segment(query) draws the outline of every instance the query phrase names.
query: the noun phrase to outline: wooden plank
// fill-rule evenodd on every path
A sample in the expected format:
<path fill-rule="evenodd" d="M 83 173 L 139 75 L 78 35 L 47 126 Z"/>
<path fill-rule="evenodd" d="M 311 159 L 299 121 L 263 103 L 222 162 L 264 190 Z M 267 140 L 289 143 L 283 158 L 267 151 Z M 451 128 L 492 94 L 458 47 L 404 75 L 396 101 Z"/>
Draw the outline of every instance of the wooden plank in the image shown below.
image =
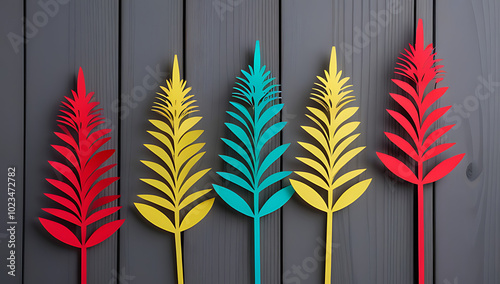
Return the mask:
<path fill-rule="evenodd" d="M 361 198 L 347 208 L 334 214 L 333 258 L 332 273 L 333 283 L 410 283 L 414 281 L 414 254 L 413 250 L 414 236 L 413 187 L 389 175 L 375 155 L 375 151 L 397 154 L 397 150 L 384 138 L 383 131 L 399 131 L 395 122 L 391 121 L 384 109 L 395 107 L 388 94 L 397 90 L 391 81 L 397 57 L 413 39 L 414 29 L 413 21 L 414 1 L 373 1 L 339 1 L 284 1 L 282 13 L 283 54 L 282 58 L 283 96 L 290 122 L 283 135 L 283 141 L 308 140 L 306 135 L 298 125 L 309 124 L 305 115 L 309 94 L 317 75 L 321 75 L 328 65 L 331 45 L 337 46 L 338 63 L 344 74 L 350 77 L 357 100 L 353 105 L 360 106 L 360 111 L 352 118 L 362 122 L 359 130 L 361 134 L 354 146 L 366 145 L 367 147 L 347 169 L 368 167 L 364 177 L 374 177 L 371 186 Z M 324 263 L 320 255 L 325 238 L 326 216 L 310 208 L 296 196 L 283 210 L 283 283 L 321 283 L 324 278 Z M 304 152 L 295 144 L 282 160 L 286 170 L 305 170 L 304 166 L 294 160 L 294 156 Z"/>
<path fill-rule="evenodd" d="M 54 205 L 43 193 L 54 193 L 58 191 L 45 181 L 46 177 L 60 178 L 50 167 L 47 160 L 60 160 L 61 158 L 49 145 L 62 143 L 53 133 L 57 128 L 56 119 L 59 112 L 60 102 L 76 88 L 76 76 L 80 65 L 84 71 L 88 91 L 94 91 L 96 100 L 100 101 L 104 116 L 107 120 L 104 126 L 112 129 L 112 140 L 106 144 L 104 148 L 118 148 L 118 113 L 111 109 L 111 103 L 118 98 L 118 38 L 119 32 L 118 1 L 58 1 L 49 8 L 44 8 L 36 1 L 27 3 L 27 19 L 32 22 L 34 28 L 26 33 L 33 33 L 26 47 L 26 110 L 28 114 L 26 122 L 26 194 L 30 198 L 26 199 L 25 222 L 25 266 L 24 283 L 79 283 L 80 252 L 57 241 L 42 228 L 38 220 L 39 216 L 49 217 L 40 209 Z M 117 265 L 117 236 L 115 235 L 102 243 L 88 250 L 88 283 L 110 283 Z M 116 184 L 106 189 L 104 194 L 117 193 Z M 117 162 L 117 155 L 113 155 L 109 162 Z M 116 167 L 108 174 L 117 176 Z M 110 222 L 109 217 L 103 222 Z"/>
<path fill-rule="evenodd" d="M 133 203 L 139 201 L 138 194 L 156 194 L 159 193 L 142 182 L 140 178 L 151 177 L 151 171 L 139 161 L 156 159 L 142 144 L 147 143 L 158 143 L 146 130 L 153 130 L 147 119 L 158 118 L 151 111 L 156 92 L 160 92 L 159 84 L 165 86 L 165 81 L 171 74 L 174 54 L 178 55 L 182 70 L 183 54 L 183 4 L 181 0 L 174 1 L 152 0 L 125 0 L 122 5 L 121 76 L 121 105 L 117 104 L 121 109 L 121 144 L 120 190 L 122 195 L 121 202 L 124 206 L 120 214 L 126 221 L 120 232 L 120 273 L 116 283 L 126 283 L 119 280 L 135 283 L 176 283 L 176 276 L 174 236 L 151 225 L 138 213 Z"/>
<path fill-rule="evenodd" d="M 4 2 L 0 11 L 0 17 L 2 21 L 0 28 L 1 37 L 0 42 L 0 61 L 2 65 L 0 72 L 0 83 L 2 87 L 2 101 L 0 108 L 3 118 L 0 122 L 0 130 L 3 136 L 0 142 L 0 168 L 2 172 L 3 188 L 0 206 L 0 251 L 2 271 L 0 275 L 0 283 L 15 284 L 22 283 L 23 224 L 24 170 L 24 44 L 22 39 L 23 31 L 23 24 L 22 20 L 24 6 L 23 1 L 10 0 Z M 15 184 L 8 187 L 15 189 L 15 211 L 14 220 L 10 220 L 8 214 L 10 198 L 7 188 L 9 167 L 15 167 Z M 14 226 L 16 230 L 6 231 L 12 227 L 6 222 L 18 222 Z M 11 269 L 6 267 L 11 264 L 12 260 L 14 265 Z M 11 239 L 11 232 L 14 232 L 15 239 Z M 14 269 L 13 276 L 7 273 Z M 12 258 L 11 251 L 16 251 Z"/>
<path fill-rule="evenodd" d="M 212 167 L 213 171 L 199 183 L 201 188 L 210 188 L 212 183 L 222 184 L 220 179 L 214 171 L 225 168 L 223 162 L 217 155 L 226 152 L 220 137 L 228 137 L 228 132 L 223 123 L 229 118 L 225 111 L 229 109 L 229 102 L 236 77 L 241 75 L 240 70 L 251 64 L 256 40 L 260 40 L 263 63 L 268 66 L 273 76 L 279 79 L 279 0 L 235 1 L 186 1 L 186 78 L 198 100 L 204 118 L 199 127 L 206 130 L 202 137 L 206 142 L 207 154 L 203 157 L 200 168 Z M 185 233 L 184 240 L 186 283 L 253 283 L 253 235 L 251 219 L 236 212 L 218 198 L 213 208 L 203 221 Z M 276 212 L 263 218 L 261 226 L 262 283 L 280 283 L 280 258 L 280 213 Z"/>
<path fill-rule="evenodd" d="M 500 283 L 500 273 L 498 269 L 500 263 L 500 195 L 498 190 L 499 178 L 498 172 L 499 162 L 498 110 L 500 106 L 500 78 L 499 35 L 500 21 L 497 16 L 500 11 L 498 0 L 465 2 L 437 1 L 436 12 L 437 57 L 443 59 L 442 63 L 447 74 L 440 85 L 449 86 L 449 90 L 442 100 L 441 105 L 454 105 L 444 119 L 447 124 L 457 124 L 442 141 L 458 143 L 442 155 L 443 159 L 459 153 L 466 153 L 464 159 L 453 172 L 436 184 L 435 202 L 436 222 L 436 283 Z"/>

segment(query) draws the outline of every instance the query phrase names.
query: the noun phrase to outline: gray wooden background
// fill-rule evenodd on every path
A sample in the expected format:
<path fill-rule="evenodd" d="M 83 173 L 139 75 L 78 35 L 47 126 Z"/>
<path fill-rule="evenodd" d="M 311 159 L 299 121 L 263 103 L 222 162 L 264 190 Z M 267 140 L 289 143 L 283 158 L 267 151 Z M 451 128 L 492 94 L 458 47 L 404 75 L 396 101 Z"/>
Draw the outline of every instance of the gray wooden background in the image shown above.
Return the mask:
<path fill-rule="evenodd" d="M 146 132 L 156 91 L 170 73 L 174 54 L 179 56 L 182 74 L 197 97 L 204 118 L 199 127 L 206 130 L 203 136 L 207 152 L 200 166 L 221 170 L 224 165 L 218 155 L 225 151 L 220 138 L 228 134 L 223 126 L 236 76 L 251 63 L 255 40 L 260 40 L 263 60 L 281 85 L 285 108 L 280 118 L 289 122 L 281 138 L 283 143 L 293 142 L 278 168 L 296 170 L 302 167 L 294 158 L 301 150 L 295 142 L 308 138 L 299 126 L 306 123 L 305 108 L 313 83 L 327 66 L 332 44 L 337 47 L 340 67 L 351 79 L 360 109 L 355 118 L 361 121 L 359 144 L 368 146 L 349 167 L 368 167 L 365 177 L 373 177 L 372 185 L 360 199 L 334 216 L 333 283 L 393 283 L 398 284 L 415 283 L 416 197 L 414 188 L 388 174 L 376 157 L 375 151 L 399 154 L 383 135 L 383 131 L 398 128 L 384 110 L 395 106 L 387 93 L 399 91 L 391 82 L 397 58 L 414 38 L 416 18 L 423 18 L 427 43 L 434 42 L 448 74 L 440 85 L 451 87 L 439 104 L 453 106 L 440 124 L 457 124 L 444 140 L 458 144 L 438 159 L 465 152 L 465 158 L 451 174 L 425 189 L 426 215 L 426 283 L 453 284 L 500 283 L 500 192 L 498 186 L 500 164 L 498 127 L 500 103 L 500 3 L 495 0 L 206 0 L 39 0 L 3 0 L 0 4 L 0 57 L 1 115 L 0 168 L 5 178 L 0 197 L 0 283 L 79 283 L 79 252 L 58 242 L 44 231 L 38 221 L 42 208 L 53 204 L 42 193 L 56 191 L 44 179 L 58 177 L 46 161 L 59 158 L 50 145 L 59 142 L 54 134 L 60 101 L 75 88 L 78 68 L 82 66 L 86 76 L 87 89 L 95 92 L 102 105 L 113 139 L 108 146 L 119 150 L 113 159 L 120 164 L 112 174 L 121 176 L 120 181 L 106 191 L 122 194 L 120 216 L 127 219 L 119 233 L 89 251 L 89 283 L 101 284 L 154 283 L 176 283 L 173 236 L 148 224 L 133 207 L 137 194 L 153 191 L 138 180 L 151 174 L 138 160 L 153 157 L 141 144 L 153 141 Z M 321 257 L 326 217 L 295 196 L 282 209 L 262 220 L 262 283 L 323 283 L 324 263 Z M 183 234 L 186 283 L 241 284 L 252 283 L 252 228 L 250 219 L 234 212 L 218 198 L 213 209 L 201 223 Z M 6 260 L 8 253 L 6 176 L 8 167 L 16 167 L 17 188 L 16 277 L 7 276 Z M 198 184 L 201 188 L 220 181 L 213 171 Z"/>

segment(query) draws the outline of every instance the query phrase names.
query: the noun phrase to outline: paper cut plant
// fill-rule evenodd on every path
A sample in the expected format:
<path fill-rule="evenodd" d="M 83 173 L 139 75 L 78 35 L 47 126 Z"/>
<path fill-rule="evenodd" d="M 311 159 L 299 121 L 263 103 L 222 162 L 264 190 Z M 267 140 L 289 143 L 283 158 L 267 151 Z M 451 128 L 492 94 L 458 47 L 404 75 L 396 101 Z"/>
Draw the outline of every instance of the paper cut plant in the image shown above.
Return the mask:
<path fill-rule="evenodd" d="M 120 228 L 125 220 L 115 220 L 100 226 L 88 237 L 88 226 L 117 212 L 122 206 L 116 206 L 100 209 L 103 206 L 116 200 L 121 196 L 117 195 L 97 197 L 102 191 L 118 179 L 118 177 L 110 177 L 99 179 L 117 164 L 101 166 L 115 153 L 114 149 L 98 151 L 98 150 L 112 138 L 104 136 L 110 133 L 112 129 L 103 129 L 97 130 L 96 127 L 104 123 L 104 118 L 97 107 L 99 102 L 92 101 L 93 91 L 87 95 L 83 71 L 80 67 L 77 80 L 77 92 L 72 91 L 73 98 L 65 97 L 67 102 L 63 101 L 58 127 L 63 131 L 55 133 L 67 146 L 51 145 L 54 149 L 67 159 L 69 165 L 49 160 L 50 165 L 65 178 L 65 180 L 47 179 L 48 182 L 61 191 L 64 195 L 58 195 L 46 193 L 45 195 L 60 205 L 64 209 L 52 208 L 43 208 L 44 211 L 64 221 L 62 223 L 43 218 L 39 219 L 44 228 L 54 237 L 64 243 L 81 249 L 81 284 L 87 283 L 87 249 L 104 241 Z M 75 235 L 72 230 L 75 226 L 80 229 L 80 239 Z"/>
<path fill-rule="evenodd" d="M 454 125 L 445 126 L 433 131 L 426 136 L 433 124 L 449 110 L 451 106 L 438 108 L 425 115 L 433 104 L 447 91 L 448 87 L 441 87 L 432 90 L 425 95 L 424 91 L 434 78 L 436 83 L 442 80 L 442 65 L 435 65 L 441 59 L 435 59 L 434 49 L 431 44 L 424 48 L 424 41 L 422 20 L 419 19 L 416 33 L 415 46 L 410 45 L 410 50 L 405 50 L 406 54 L 399 58 L 402 62 L 395 73 L 409 79 L 410 83 L 401 80 L 393 79 L 394 83 L 409 95 L 412 101 L 406 96 L 390 93 L 391 97 L 406 111 L 410 121 L 402 114 L 392 110 L 387 110 L 390 115 L 401 125 L 410 138 L 409 142 L 396 134 L 385 132 L 388 139 L 417 163 L 417 175 L 406 165 L 401 161 L 389 155 L 377 152 L 378 157 L 391 172 L 402 179 L 417 185 L 418 211 L 418 251 L 419 283 L 423 284 L 425 275 L 424 266 L 425 261 L 424 254 L 424 217 L 423 188 L 424 184 L 432 183 L 442 178 L 452 171 L 462 159 L 465 154 L 460 154 L 444 160 L 438 164 L 424 176 L 423 169 L 423 163 L 452 147 L 455 143 L 440 144 L 430 148 L 441 136 L 451 129 Z"/>
<path fill-rule="evenodd" d="M 303 178 L 308 184 L 298 180 L 290 179 L 291 184 L 299 196 L 312 206 L 326 213 L 327 217 L 325 268 L 325 283 L 331 283 L 332 251 L 332 237 L 333 213 L 346 207 L 359 198 L 367 189 L 372 179 L 366 179 L 358 182 L 351 186 L 334 202 L 334 191 L 358 176 L 367 169 L 361 169 L 350 171 L 338 177 L 339 171 L 366 147 L 357 147 L 344 153 L 349 146 L 360 134 L 352 134 L 361 123 L 357 121 L 347 122 L 357 111 L 359 107 L 345 107 L 355 100 L 355 96 L 349 95 L 352 91 L 351 86 L 346 84 L 350 77 L 342 77 L 342 71 L 338 71 L 335 47 L 332 47 L 329 68 L 324 77 L 317 76 L 320 82 L 311 94 L 311 100 L 315 102 L 318 107 L 306 107 L 312 115 L 306 115 L 315 125 L 314 127 L 306 126 L 301 126 L 315 141 L 318 146 L 303 142 L 297 142 L 310 153 L 309 157 L 298 157 L 297 159 L 316 171 L 312 172 L 294 171 L 297 175 Z M 327 203 L 317 191 L 325 190 L 327 194 Z"/>
<path fill-rule="evenodd" d="M 217 172 L 222 178 L 250 192 L 252 197 L 252 207 L 239 195 L 232 190 L 225 187 L 213 184 L 214 188 L 220 197 L 230 206 L 239 212 L 254 219 L 254 261 L 255 283 L 261 283 L 260 266 L 260 218 L 280 208 L 290 199 L 294 192 L 292 186 L 286 186 L 275 193 L 261 207 L 259 203 L 259 195 L 270 186 L 286 178 L 291 172 L 287 171 L 271 173 L 263 179 L 264 174 L 274 162 L 281 157 L 290 144 L 281 145 L 271 150 L 267 156 L 263 155 L 264 145 L 284 128 L 286 122 L 271 123 L 271 119 L 280 113 L 284 105 L 276 103 L 279 99 L 277 85 L 272 84 L 275 78 L 269 78 L 270 71 L 265 72 L 266 66 L 261 66 L 261 60 L 259 42 L 257 40 L 255 49 L 253 66 L 249 66 L 249 72 L 242 70 L 244 78 L 240 78 L 233 94 L 234 101 L 229 102 L 236 110 L 226 112 L 239 123 L 225 123 L 228 128 L 238 139 L 234 141 L 229 139 L 222 139 L 227 146 L 234 151 L 235 156 L 219 155 L 225 162 L 236 169 L 241 174 L 235 174 L 227 172 Z"/>
<path fill-rule="evenodd" d="M 138 195 L 144 200 L 155 205 L 135 203 L 137 210 L 152 224 L 175 235 L 176 260 L 178 283 L 184 283 L 182 255 L 181 233 L 197 224 L 206 216 L 212 207 L 215 198 L 208 199 L 196 205 L 181 219 L 181 212 L 202 196 L 206 195 L 211 189 L 200 190 L 185 196 L 189 189 L 211 169 L 206 169 L 190 174 L 196 164 L 206 152 L 200 152 L 205 143 L 194 143 L 202 134 L 204 130 L 191 130 L 202 118 L 201 116 L 189 116 L 198 111 L 193 96 L 188 94 L 192 88 L 186 88 L 186 81 L 180 79 L 180 74 L 177 56 L 174 56 L 172 79 L 166 81 L 168 87 L 160 86 L 165 93 L 158 93 L 157 100 L 151 110 L 166 118 L 162 120 L 149 120 L 157 129 L 157 131 L 147 131 L 160 142 L 160 146 L 149 144 L 144 145 L 161 160 L 162 164 L 155 162 L 142 160 L 141 162 L 159 175 L 162 179 L 140 179 L 144 182 L 162 192 L 165 196 L 149 195 Z M 155 206 L 173 213 L 174 222 Z"/>

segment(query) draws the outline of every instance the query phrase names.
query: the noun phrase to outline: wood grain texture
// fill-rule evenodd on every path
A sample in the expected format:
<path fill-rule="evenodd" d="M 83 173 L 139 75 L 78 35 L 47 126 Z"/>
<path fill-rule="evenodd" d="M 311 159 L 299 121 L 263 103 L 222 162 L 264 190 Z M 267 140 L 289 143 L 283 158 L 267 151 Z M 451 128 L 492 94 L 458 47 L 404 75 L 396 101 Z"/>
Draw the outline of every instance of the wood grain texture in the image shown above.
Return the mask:
<path fill-rule="evenodd" d="M 363 196 L 347 208 L 334 214 L 333 259 L 333 283 L 411 283 L 414 279 L 413 226 L 414 222 L 413 187 L 387 174 L 374 154 L 377 150 L 398 155 L 397 149 L 386 140 L 382 132 L 389 130 L 399 132 L 398 127 L 385 112 L 385 108 L 394 108 L 394 103 L 390 100 L 389 92 L 397 91 L 390 80 L 393 76 L 395 64 L 400 52 L 414 39 L 414 1 L 373 1 L 314 1 L 306 3 L 302 1 L 284 1 L 282 13 L 283 55 L 283 95 L 288 114 L 294 118 L 283 134 L 283 140 L 302 141 L 309 139 L 299 126 L 308 123 L 304 115 L 306 111 L 305 106 L 317 75 L 321 75 L 328 63 L 331 45 L 337 46 L 338 63 L 344 74 L 350 77 L 357 100 L 352 104 L 361 108 L 353 118 L 362 122 L 358 130 L 361 134 L 353 146 L 367 145 L 366 149 L 345 170 L 368 167 L 363 176 L 374 178 L 372 184 Z M 317 254 L 323 251 L 321 245 L 324 240 L 326 218 L 306 205 L 296 196 L 283 210 L 283 259 L 284 283 L 322 283 L 325 264 Z M 283 160 L 284 168 L 296 170 L 303 168 L 294 158 L 302 150 L 295 144 Z"/>
<path fill-rule="evenodd" d="M 158 191 L 141 181 L 140 178 L 153 178 L 155 174 L 139 161 L 157 159 L 143 144 L 157 142 L 146 130 L 154 130 L 148 120 L 161 118 L 151 111 L 157 92 L 161 92 L 159 85 L 165 86 L 167 78 L 171 76 L 174 54 L 178 54 L 181 70 L 183 59 L 183 1 L 143 0 L 127 0 L 122 2 L 121 21 L 122 25 L 121 54 L 121 100 L 114 105 L 115 109 L 120 109 L 121 129 L 120 134 L 121 144 L 120 191 L 122 195 L 121 202 L 123 206 L 120 216 L 127 219 L 120 231 L 120 269 L 119 273 L 124 281 L 129 279 L 131 283 L 176 283 L 174 235 L 157 228 L 139 214 L 133 203 L 139 201 L 138 194 L 153 194 L 157 195 Z"/>
<path fill-rule="evenodd" d="M 262 61 L 270 70 L 273 76 L 279 81 L 279 0 L 259 0 L 255 1 L 187 1 L 186 10 L 186 77 L 197 98 L 203 118 L 198 127 L 206 130 L 202 137 L 207 143 L 205 147 L 207 152 L 201 161 L 199 169 L 209 167 L 213 169 L 197 186 L 201 188 L 209 188 L 212 183 L 222 184 L 215 172 L 224 168 L 223 161 L 218 156 L 226 151 L 220 138 L 230 135 L 224 123 L 230 117 L 225 113 L 229 108 L 229 102 L 237 76 L 241 75 L 240 69 L 247 69 L 252 62 L 256 39 L 260 41 Z M 184 243 L 186 283 L 253 283 L 253 241 L 252 220 L 230 208 L 221 199 L 216 199 L 215 205 L 204 220 L 184 233 Z M 261 224 L 262 283 L 280 283 L 281 236 L 280 227 L 280 211 L 264 217 Z M 226 10 L 221 10 L 219 3 L 226 4 Z"/>
<path fill-rule="evenodd" d="M 54 205 L 43 193 L 56 193 L 56 189 L 46 182 L 45 178 L 60 178 L 46 161 L 62 159 L 51 146 L 62 143 L 53 133 L 57 128 L 56 118 L 59 113 L 60 102 L 76 88 L 76 75 L 80 66 L 84 69 L 87 91 L 95 91 L 95 99 L 101 102 L 102 113 L 107 119 L 103 127 L 112 128 L 111 140 L 103 148 L 117 148 L 118 140 L 117 113 L 111 109 L 111 103 L 118 98 L 118 1 L 91 1 L 63 1 L 50 14 L 34 1 L 27 2 L 27 18 L 35 23 L 39 22 L 38 28 L 31 30 L 34 34 L 26 46 L 26 112 L 30 114 L 26 118 L 26 194 L 31 197 L 26 200 L 25 217 L 25 256 L 24 263 L 27 271 L 24 275 L 24 283 L 77 283 L 79 278 L 79 251 L 61 243 L 48 234 L 39 223 L 38 216 L 48 216 L 40 209 Z M 101 244 L 88 250 L 88 283 L 109 283 L 117 266 L 117 236 L 114 235 Z M 117 192 L 116 184 L 106 189 L 104 194 L 108 195 Z M 107 174 L 117 176 L 116 167 Z M 113 155 L 109 162 L 117 162 L 117 155 Z M 110 221 L 109 217 L 97 224 Z M 48 21 L 43 22 L 43 14 Z"/>
<path fill-rule="evenodd" d="M 437 57 L 441 58 L 447 72 L 443 85 L 449 86 L 448 95 L 443 98 L 442 104 L 454 105 L 445 119 L 449 123 L 457 124 L 444 139 L 457 144 L 450 153 L 445 153 L 447 157 L 460 153 L 466 153 L 464 159 L 451 174 L 436 184 L 435 206 L 436 218 L 436 283 L 500 283 L 500 241 L 499 221 L 500 211 L 499 176 L 499 139 L 498 135 L 500 78 L 499 35 L 500 22 L 498 15 L 500 8 L 498 1 L 486 1 L 437 1 L 436 18 Z"/>
<path fill-rule="evenodd" d="M 20 284 L 23 276 L 22 256 L 23 250 L 22 244 L 23 238 L 23 212 L 24 186 L 23 182 L 24 174 L 24 68 L 24 44 L 22 40 L 23 28 L 22 18 L 24 5 L 22 1 L 10 0 L 3 2 L 0 12 L 0 18 L 3 22 L 0 26 L 0 61 L 3 65 L 0 69 L 0 83 L 2 90 L 0 109 L 2 116 L 0 123 L 0 130 L 2 134 L 0 141 L 0 170 L 4 181 L 0 209 L 0 251 L 2 271 L 0 275 L 0 283 L 13 284 Z M 15 220 L 8 220 L 8 204 L 7 175 L 9 167 L 15 167 L 15 216 Z M 15 276 L 7 275 L 8 269 L 11 248 L 9 248 L 10 235 L 8 221 L 17 222 L 15 233 Z"/>

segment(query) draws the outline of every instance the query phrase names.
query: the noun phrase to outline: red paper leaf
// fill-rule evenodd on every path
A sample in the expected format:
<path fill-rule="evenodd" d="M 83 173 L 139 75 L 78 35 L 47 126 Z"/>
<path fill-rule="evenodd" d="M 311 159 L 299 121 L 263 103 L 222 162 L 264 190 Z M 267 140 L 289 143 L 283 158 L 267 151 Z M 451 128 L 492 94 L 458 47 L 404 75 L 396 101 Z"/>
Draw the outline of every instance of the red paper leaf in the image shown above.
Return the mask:
<path fill-rule="evenodd" d="M 86 220 L 86 221 L 85 225 L 89 225 L 95 222 L 112 214 L 116 212 L 123 207 L 119 206 L 115 206 L 117 207 L 112 207 L 103 209 L 96 212 L 89 216 Z"/>
<path fill-rule="evenodd" d="M 97 151 L 112 138 L 104 136 L 110 133 L 111 129 L 99 129 L 95 127 L 104 123 L 104 119 L 101 115 L 101 109 L 97 108 L 100 103 L 93 100 L 93 93 L 86 94 L 86 90 L 83 72 L 80 67 L 77 82 L 77 92 L 72 91 L 72 98 L 65 97 L 67 101 L 62 103 L 61 113 L 58 117 L 59 126 L 62 132 L 54 132 L 66 145 L 53 145 L 54 149 L 63 155 L 69 161 L 68 165 L 53 161 L 49 162 L 53 168 L 62 174 L 69 182 L 52 179 L 46 179 L 53 185 L 72 199 L 52 194 L 45 194 L 49 198 L 63 206 L 64 209 L 47 208 L 43 210 L 57 217 L 74 224 L 82 233 L 80 241 L 68 228 L 56 222 L 40 218 L 43 226 L 55 237 L 61 241 L 77 247 L 82 247 L 86 250 L 88 246 L 92 246 L 105 240 L 120 227 L 124 220 L 115 221 L 98 228 L 87 241 L 87 226 L 118 211 L 121 207 L 113 207 L 100 210 L 88 216 L 90 212 L 119 198 L 119 195 L 105 196 L 94 200 L 105 188 L 118 179 L 118 177 L 101 178 L 117 164 L 103 165 L 114 153 L 114 149 Z M 82 252 L 82 271 L 86 271 L 86 252 Z M 86 273 L 81 274 L 82 283 L 86 281 Z M 69 132 L 67 126 L 74 130 Z"/>
<path fill-rule="evenodd" d="M 411 169 L 410 169 L 403 163 L 397 159 L 389 155 L 377 152 L 377 155 L 379 158 L 388 169 L 394 174 L 402 179 L 403 179 L 411 183 L 417 184 L 419 182 L 417 178 Z"/>
<path fill-rule="evenodd" d="M 418 103 L 420 103 L 420 100 L 416 91 L 412 86 L 405 82 L 400 80 L 394 79 L 392 79 L 393 82 L 406 92 Z"/>
<path fill-rule="evenodd" d="M 85 206 L 89 206 L 97 195 L 103 190 L 114 182 L 118 180 L 120 178 L 116 177 L 109 177 L 111 178 L 106 178 L 101 180 L 94 185 L 89 191 L 87 195 L 84 200 L 83 205 Z"/>
<path fill-rule="evenodd" d="M 100 243 L 108 238 L 114 233 L 118 230 L 125 220 L 118 220 L 105 224 L 99 228 L 91 235 L 86 243 L 86 247 L 91 247 Z"/>
<path fill-rule="evenodd" d="M 116 200 L 121 196 L 118 195 L 113 195 L 109 196 L 104 196 L 100 198 L 93 202 L 90 211 L 94 210 L 100 207 Z"/>
<path fill-rule="evenodd" d="M 70 210 L 72 212 L 79 217 L 80 214 L 74 202 L 70 201 L 70 200 L 65 198 L 58 195 L 51 194 L 45 193 L 45 195 L 54 201 L 64 206 Z"/>
<path fill-rule="evenodd" d="M 79 170 L 79 165 L 78 160 L 72 151 L 66 147 L 57 145 L 52 145 L 52 147 L 56 150 L 62 155 L 78 170 Z"/>
<path fill-rule="evenodd" d="M 111 165 L 104 166 L 94 171 L 88 179 L 84 182 L 83 186 L 84 192 L 88 192 L 88 189 L 93 185 L 96 180 L 112 168 L 116 166 L 118 164 L 109 164 Z"/>
<path fill-rule="evenodd" d="M 87 177 L 105 162 L 114 154 L 115 150 L 111 149 L 112 150 L 104 150 L 97 153 L 92 157 L 85 166 L 84 170 L 83 175 Z"/>
<path fill-rule="evenodd" d="M 418 162 L 419 158 L 419 157 L 415 151 L 415 149 L 405 140 L 399 136 L 388 132 L 384 132 L 390 141 L 392 142 L 402 150 L 413 159 Z"/>
<path fill-rule="evenodd" d="M 58 132 L 54 132 L 59 138 L 68 144 L 76 150 L 78 149 L 78 147 L 77 143 L 74 139 L 74 138 L 67 134 Z M 58 125 L 61 127 L 64 127 L 60 125 Z M 65 127 L 62 129 L 66 129 Z"/>
<path fill-rule="evenodd" d="M 423 161 L 425 161 L 434 157 L 447 150 L 457 143 L 446 143 L 444 144 L 438 145 L 426 151 L 422 158 Z"/>
<path fill-rule="evenodd" d="M 80 189 L 80 185 L 78 180 L 74 172 L 67 166 L 58 162 L 50 161 L 48 162 L 60 173 L 70 181 L 75 188 L 79 191 Z"/>
<path fill-rule="evenodd" d="M 434 182 L 442 178 L 452 171 L 458 164 L 461 161 L 465 154 L 461 154 L 454 156 L 443 161 L 434 167 L 425 177 L 423 181 L 424 184 L 426 184 Z"/>
<path fill-rule="evenodd" d="M 421 130 L 421 135 L 425 135 L 425 134 L 431 125 L 446 113 L 451 107 L 452 106 L 448 106 L 444 107 L 436 109 L 429 114 L 426 118 L 422 125 Z"/>
<path fill-rule="evenodd" d="M 72 246 L 80 248 L 81 246 L 80 242 L 78 239 L 69 229 L 62 225 L 56 222 L 47 219 L 41 218 L 39 218 L 40 221 L 43 227 L 54 237 L 62 242 Z"/>
<path fill-rule="evenodd" d="M 79 226 L 80 224 L 81 226 L 81 222 L 78 217 L 71 213 L 63 210 L 51 208 L 42 208 L 42 210 L 64 220 L 72 223 Z"/>
<path fill-rule="evenodd" d="M 434 131 L 430 134 L 427 137 L 424 142 L 422 146 L 422 151 L 426 151 L 428 148 L 430 146 L 438 139 L 447 132 L 455 126 L 453 125 L 449 125 L 440 128 Z"/>
<path fill-rule="evenodd" d="M 390 94 L 409 114 L 415 125 L 414 130 L 409 121 L 401 114 L 394 111 L 389 111 L 392 117 L 397 120 L 408 133 L 416 145 L 416 153 L 409 143 L 400 137 L 393 134 L 387 135 L 390 140 L 416 161 L 420 177 L 423 166 L 423 162 L 437 155 L 450 148 L 454 144 L 447 144 L 439 145 L 426 152 L 429 147 L 445 133 L 451 129 L 453 125 L 443 127 L 434 131 L 424 139 L 427 130 L 441 117 L 449 110 L 450 106 L 439 108 L 433 111 L 423 120 L 426 111 L 447 91 L 448 87 L 437 88 L 424 95 L 425 91 L 432 80 L 441 81 L 437 76 L 444 72 L 440 70 L 443 66 L 435 64 L 441 59 L 436 59 L 432 44 L 424 48 L 424 40 L 422 20 L 419 19 L 416 32 L 415 46 L 410 45 L 408 50 L 403 53 L 395 73 L 404 76 L 412 81 L 412 85 L 400 80 L 393 79 L 393 82 L 407 93 L 414 99 L 416 106 L 403 96 Z M 451 171 L 462 158 L 463 154 L 446 160 L 438 165 L 423 180 L 418 180 L 413 173 L 404 164 L 393 157 L 384 154 L 376 153 L 389 170 L 400 177 L 418 185 L 418 280 L 420 284 L 424 283 L 425 270 L 424 245 L 423 182 L 428 183 L 443 177 Z M 409 172 L 408 176 L 402 176 L 401 170 Z M 414 117 L 418 114 L 418 120 Z"/>
<path fill-rule="evenodd" d="M 58 180 L 50 179 L 45 179 L 54 186 L 73 199 L 75 202 L 80 203 L 79 198 L 76 193 L 74 189 L 69 185 L 65 183 Z"/>
<path fill-rule="evenodd" d="M 386 111 L 403 127 L 413 140 L 416 146 L 417 144 L 418 146 L 418 137 L 413 126 L 411 124 L 404 116 L 399 113 L 395 111 L 389 110 Z"/>
<path fill-rule="evenodd" d="M 448 89 L 448 87 L 443 87 L 435 89 L 434 89 L 429 92 L 425 97 L 422 104 L 422 116 L 432 104 L 438 100 Z"/>
<path fill-rule="evenodd" d="M 391 97 L 401 105 L 408 113 L 412 119 L 415 126 L 417 126 L 420 124 L 419 115 L 417 110 L 414 105 L 410 100 L 403 96 L 391 93 L 390 92 Z"/>

